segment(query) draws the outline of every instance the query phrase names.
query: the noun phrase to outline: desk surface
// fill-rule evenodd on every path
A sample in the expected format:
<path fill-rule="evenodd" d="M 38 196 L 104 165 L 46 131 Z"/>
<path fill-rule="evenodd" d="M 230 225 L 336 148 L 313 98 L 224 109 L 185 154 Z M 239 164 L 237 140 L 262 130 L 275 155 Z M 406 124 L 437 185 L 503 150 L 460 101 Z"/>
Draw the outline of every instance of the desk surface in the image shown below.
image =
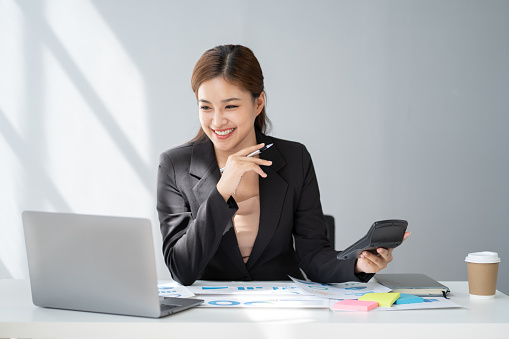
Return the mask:
<path fill-rule="evenodd" d="M 466 282 L 442 282 L 451 289 L 451 299 L 464 308 L 378 312 L 333 312 L 328 309 L 307 309 L 235 308 L 222 309 L 214 308 L 196 308 L 159 319 L 143 318 L 51 309 L 37 307 L 32 304 L 29 282 L 25 280 L 0 280 L 0 338 L 14 337 L 31 338 L 37 337 L 50 338 L 95 338 L 99 337 L 118 338 L 229 338 L 312 338 L 318 336 L 331 335 L 345 337 L 352 335 L 359 335 L 359 332 L 376 334 L 376 338 L 396 338 L 400 337 L 427 338 L 433 337 L 440 338 L 452 336 L 464 338 L 484 337 L 497 338 L 509 338 L 509 296 L 497 291 L 496 298 L 492 300 L 470 300 Z"/>

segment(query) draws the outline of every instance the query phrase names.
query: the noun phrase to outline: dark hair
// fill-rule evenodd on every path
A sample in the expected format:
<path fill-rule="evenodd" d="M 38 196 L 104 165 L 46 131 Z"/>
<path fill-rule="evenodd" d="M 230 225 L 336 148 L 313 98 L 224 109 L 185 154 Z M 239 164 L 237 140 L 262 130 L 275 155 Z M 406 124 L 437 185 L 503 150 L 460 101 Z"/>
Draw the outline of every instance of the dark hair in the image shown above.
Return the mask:
<path fill-rule="evenodd" d="M 199 59 L 194 68 L 191 80 L 192 89 L 196 96 L 199 88 L 202 83 L 220 76 L 229 82 L 251 93 L 253 100 L 257 99 L 264 90 L 264 79 L 261 67 L 257 59 L 253 53 L 249 48 L 239 45 L 233 45 L 220 45 L 206 51 Z M 266 114 L 265 105 L 261 112 L 256 118 L 254 124 L 256 129 L 264 133 L 269 130 L 271 124 Z M 206 135 L 201 127 L 193 141 L 202 140 Z"/>

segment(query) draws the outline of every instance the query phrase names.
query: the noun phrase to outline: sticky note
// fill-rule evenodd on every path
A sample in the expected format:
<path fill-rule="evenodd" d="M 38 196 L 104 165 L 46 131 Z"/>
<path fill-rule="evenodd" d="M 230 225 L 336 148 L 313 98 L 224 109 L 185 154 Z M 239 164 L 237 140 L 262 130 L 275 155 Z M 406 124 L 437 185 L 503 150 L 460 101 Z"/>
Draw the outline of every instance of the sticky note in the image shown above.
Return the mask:
<path fill-rule="evenodd" d="M 413 295 L 402 293 L 401 292 L 399 299 L 396 300 L 394 304 L 399 305 L 405 304 L 420 303 L 424 302 L 424 299 L 420 297 Z"/>
<path fill-rule="evenodd" d="M 333 305 L 333 310 L 349 310 L 364 311 L 368 311 L 378 307 L 378 302 L 374 301 L 370 301 L 354 300 L 345 299 L 338 302 Z"/>
<path fill-rule="evenodd" d="M 400 293 L 367 293 L 358 299 L 361 300 L 370 301 L 374 301 L 378 302 L 380 307 L 391 307 L 392 304 L 400 297 Z"/>

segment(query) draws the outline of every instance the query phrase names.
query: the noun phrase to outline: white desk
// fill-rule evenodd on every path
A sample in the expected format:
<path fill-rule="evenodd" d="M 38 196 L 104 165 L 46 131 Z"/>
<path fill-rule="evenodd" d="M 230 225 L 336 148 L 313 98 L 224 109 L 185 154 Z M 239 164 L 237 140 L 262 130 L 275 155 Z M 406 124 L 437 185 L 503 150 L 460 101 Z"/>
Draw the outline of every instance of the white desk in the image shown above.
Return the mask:
<path fill-rule="evenodd" d="M 509 338 L 509 297 L 498 291 L 495 300 L 482 301 L 470 300 L 466 282 L 442 282 L 451 289 L 451 299 L 465 308 L 447 309 L 375 312 L 332 312 L 328 309 L 295 309 L 231 308 L 227 309 L 207 308 L 196 308 L 159 319 L 154 319 L 39 308 L 32 304 L 29 282 L 25 280 L 0 280 L 0 338 L 96 338 L 100 337 L 119 338 L 273 338 L 281 339 L 286 338 L 324 338 L 328 336 L 346 338 L 370 333 L 375 339 L 384 338 Z"/>

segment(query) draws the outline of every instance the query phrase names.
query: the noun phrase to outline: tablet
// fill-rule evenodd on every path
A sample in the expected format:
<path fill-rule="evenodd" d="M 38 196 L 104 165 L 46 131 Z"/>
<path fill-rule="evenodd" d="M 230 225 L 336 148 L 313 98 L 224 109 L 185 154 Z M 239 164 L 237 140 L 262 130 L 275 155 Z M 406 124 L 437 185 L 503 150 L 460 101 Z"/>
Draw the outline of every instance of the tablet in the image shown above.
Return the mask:
<path fill-rule="evenodd" d="M 366 235 L 346 249 L 338 254 L 337 259 L 340 260 L 354 259 L 358 258 L 363 251 L 370 251 L 375 252 L 378 247 L 389 248 L 395 248 L 401 244 L 408 225 L 408 221 L 393 219 L 389 220 L 378 221 L 373 224 Z"/>

